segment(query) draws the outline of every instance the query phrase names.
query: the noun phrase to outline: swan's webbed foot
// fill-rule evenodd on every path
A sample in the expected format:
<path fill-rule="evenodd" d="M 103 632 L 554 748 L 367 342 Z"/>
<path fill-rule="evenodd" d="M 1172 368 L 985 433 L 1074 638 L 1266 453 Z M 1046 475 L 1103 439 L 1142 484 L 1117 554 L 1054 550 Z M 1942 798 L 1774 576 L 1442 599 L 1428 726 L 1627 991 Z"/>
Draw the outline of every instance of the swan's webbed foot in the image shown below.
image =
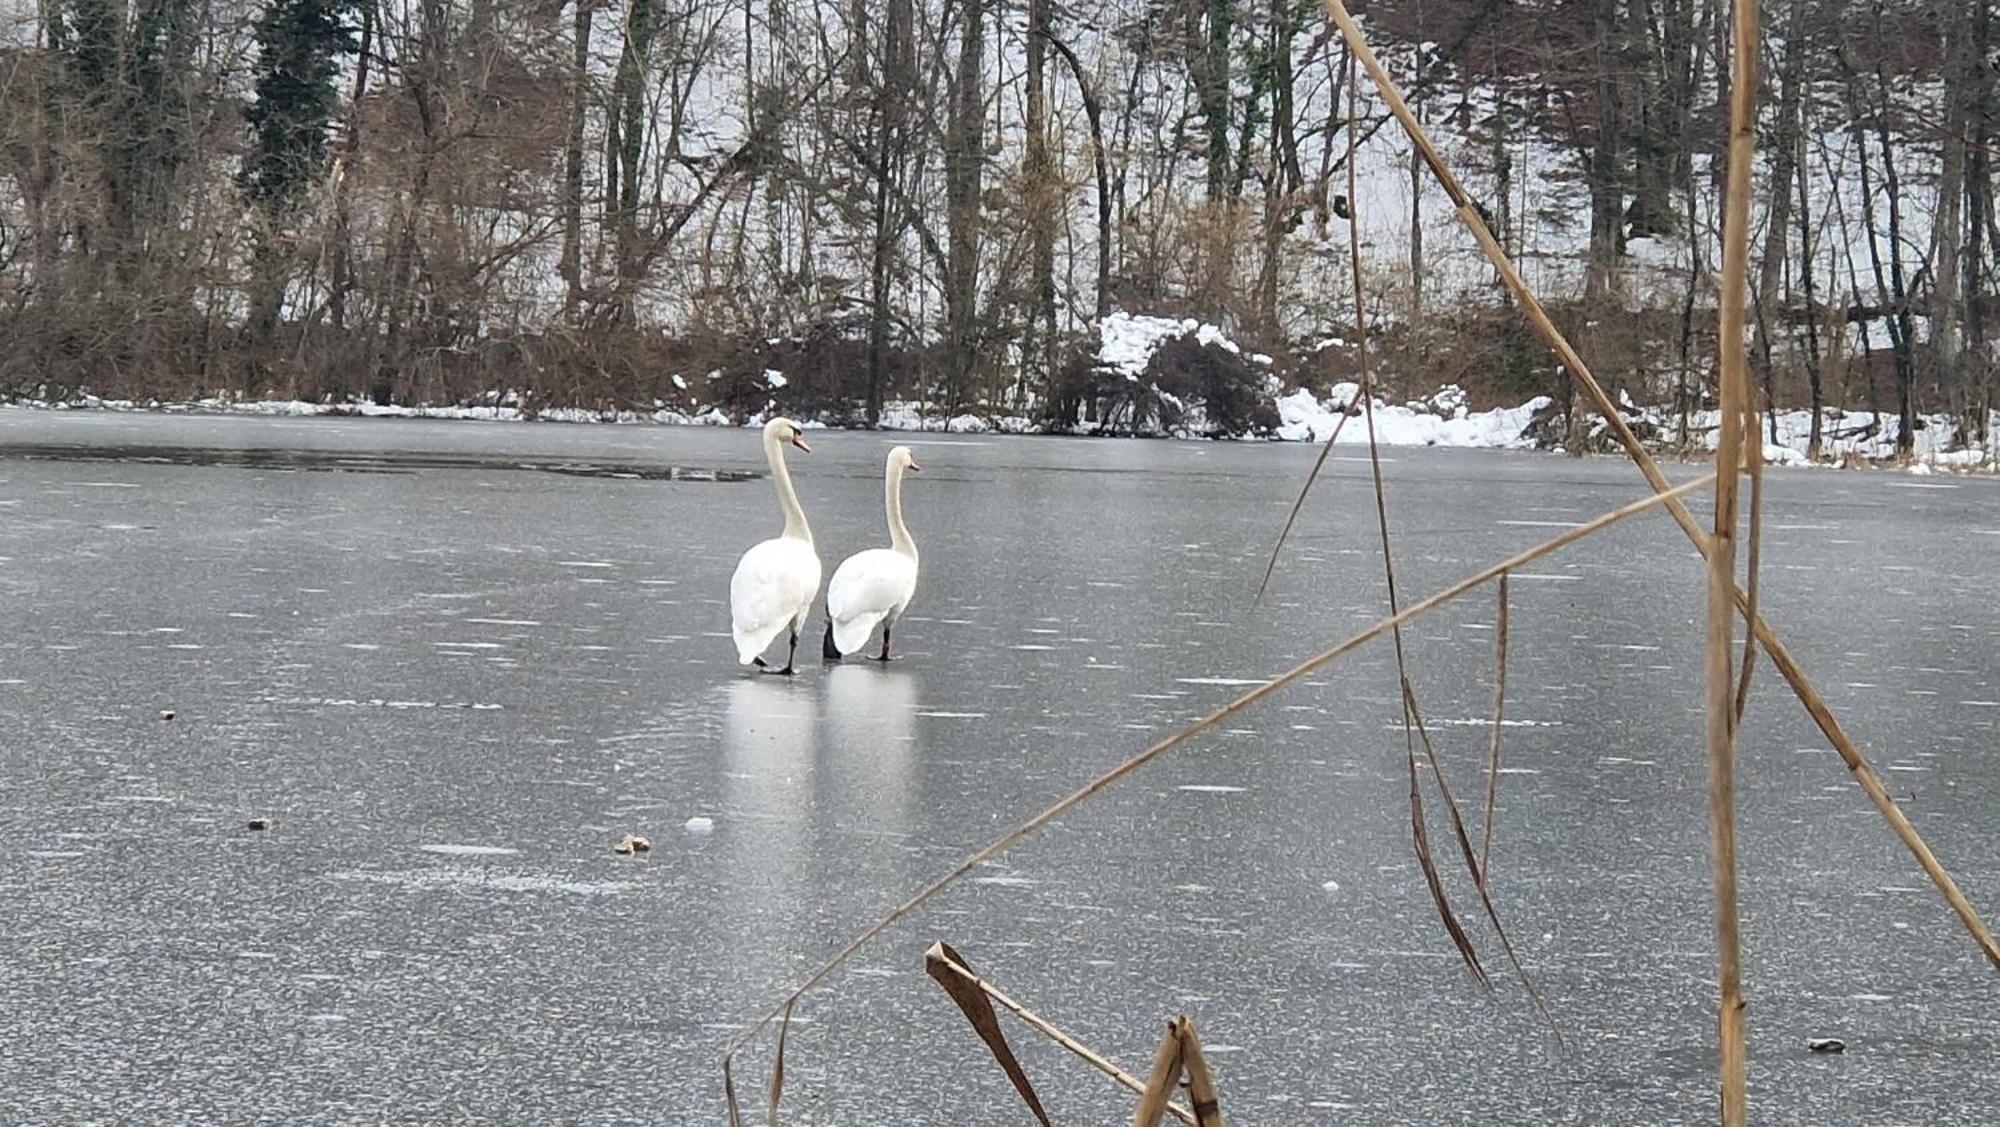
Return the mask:
<path fill-rule="evenodd" d="M 833 623 L 829 617 L 822 643 L 822 657 L 825 662 L 839 662 L 844 655 L 837 648 L 834 638 L 834 628 Z"/>
<path fill-rule="evenodd" d="M 875 660 L 885 663 L 895 660 L 890 655 L 890 644 L 891 626 L 884 624 L 882 647 Z"/>

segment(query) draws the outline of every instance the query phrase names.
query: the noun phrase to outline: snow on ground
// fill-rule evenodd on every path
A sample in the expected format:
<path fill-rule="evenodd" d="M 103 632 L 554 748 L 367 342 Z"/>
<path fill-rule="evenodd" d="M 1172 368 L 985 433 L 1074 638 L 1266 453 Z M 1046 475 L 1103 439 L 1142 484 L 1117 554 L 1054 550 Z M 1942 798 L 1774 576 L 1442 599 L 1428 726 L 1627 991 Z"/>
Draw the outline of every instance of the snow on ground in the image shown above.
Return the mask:
<path fill-rule="evenodd" d="M 1398 406 L 1375 399 L 1373 409 L 1375 438 L 1381 445 L 1519 449 L 1535 446 L 1525 431 L 1534 414 L 1551 403 L 1549 397 L 1537 397 L 1519 406 L 1474 413 L 1467 410 L 1462 389 L 1449 384 L 1428 400 Z M 1358 386 L 1352 383 L 1335 384 L 1326 400 L 1303 388 L 1277 399 L 1281 421 L 1278 436 L 1286 440 L 1323 442 L 1339 429 L 1338 444 L 1366 444 L 1369 439 L 1368 419 L 1359 411 Z M 1342 411 L 1352 405 L 1356 413 L 1341 427 Z"/>
<path fill-rule="evenodd" d="M 1826 409 L 1821 412 L 1822 461 L 1836 463 L 1849 458 L 1883 462 L 1897 458 L 1896 441 L 1902 422 L 1896 414 L 1884 412 L 1878 421 L 1875 412 Z M 1958 421 L 1944 414 L 1921 415 L 1914 440 L 1913 472 L 1928 472 L 1929 468 L 1960 469 L 1995 468 L 1987 450 L 1961 446 Z M 1777 440 L 1773 443 L 1769 421 L 1760 430 L 1767 464 L 1801 465 L 1812 464 L 1808 456 L 1813 412 L 1800 408 L 1776 414 Z M 1688 425 L 1690 437 L 1712 451 L 1719 440 L 1719 412 L 1712 410 L 1691 412 Z M 1678 415 L 1669 408 L 1651 407 L 1633 413 L 1669 437 L 1678 433 Z M 2000 433 L 2000 412 L 1995 413 L 1988 433 Z"/>

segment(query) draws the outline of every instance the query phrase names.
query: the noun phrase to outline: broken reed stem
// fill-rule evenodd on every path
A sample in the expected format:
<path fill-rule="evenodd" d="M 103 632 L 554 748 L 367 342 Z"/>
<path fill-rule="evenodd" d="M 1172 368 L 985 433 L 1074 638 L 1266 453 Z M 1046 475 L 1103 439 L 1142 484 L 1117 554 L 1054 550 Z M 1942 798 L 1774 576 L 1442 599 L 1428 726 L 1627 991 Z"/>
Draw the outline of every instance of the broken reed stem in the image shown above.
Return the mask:
<path fill-rule="evenodd" d="M 1145 1084 L 1058 1027 L 963 966 L 946 959 L 936 959 L 930 965 L 956 976 L 976 988 L 989 999 L 1134 1094 L 1144 1094 Z M 1199 1124 L 1195 1112 L 1170 1102 L 1164 1110 L 1185 1124 Z"/>
<path fill-rule="evenodd" d="M 1495 822 L 1498 778 L 1504 717 L 1505 688 L 1509 621 L 1509 575 L 1503 572 L 1498 579 L 1495 661 L 1495 680 L 1492 729 L 1487 768 L 1487 789 L 1485 801 L 1480 859 L 1478 867 L 1479 878 L 1483 883 L 1490 877 L 1490 854 Z"/>
<path fill-rule="evenodd" d="M 1761 534 L 1763 491 L 1763 469 L 1762 422 L 1754 411 L 1746 423 L 1745 463 L 1750 479 L 1750 503 L 1747 539 L 1748 555 L 1745 584 L 1745 619 L 1754 622 L 1758 615 L 1761 568 Z M 1739 675 L 1734 698 L 1733 723 L 1739 730 L 1745 712 L 1755 662 L 1756 644 L 1754 631 L 1746 631 Z"/>
<path fill-rule="evenodd" d="M 1170 1019 L 1141 1093 L 1141 1100 L 1134 1118 L 1135 1127 L 1157 1127 L 1182 1074 L 1184 1061 L 1184 1047 L 1179 1034 L 1179 1021 Z"/>
<path fill-rule="evenodd" d="M 1732 89 L 1719 312 L 1720 386 L 1720 433 L 1717 447 L 1713 529 L 1707 560 L 1707 638 L 1705 668 L 1707 768 L 1719 989 L 1718 1028 L 1722 1126 L 1743 1127 L 1747 1121 L 1747 1057 L 1742 986 L 1735 805 L 1736 740 L 1739 701 L 1732 663 L 1734 643 L 1738 493 L 1745 452 L 1745 428 L 1751 420 L 1745 326 L 1751 181 L 1755 150 L 1757 0 L 1734 0 Z"/>
<path fill-rule="evenodd" d="M 1529 323 L 1546 341 L 1572 379 L 1583 388 L 1656 493 L 1664 493 L 1669 487 L 1664 475 L 1565 336 L 1558 330 L 1479 215 L 1475 204 L 1438 153 L 1371 49 L 1341 0 L 1321 1 L 1441 186 L 1453 203 L 1459 220 L 1466 226 L 1516 299 Z M 1994 967 L 2000 968 L 2000 944 L 1891 796 L 1881 780 L 1777 634 L 1761 616 L 1750 613 L 1747 594 L 1739 587 L 1733 594 L 1760 645 L 1903 845 L 1910 851 Z M 1666 501 L 1666 510 L 1704 557 L 1711 551 L 1708 538 L 1685 505 L 1678 498 Z"/>
<path fill-rule="evenodd" d="M 1212 1074 L 1207 1064 L 1198 1032 L 1191 1018 L 1182 1017 L 1179 1030 L 1183 1048 L 1183 1063 L 1187 1075 L 1189 1096 L 1199 1127 L 1225 1127 Z"/>
<path fill-rule="evenodd" d="M 764 1032 L 782 1014 L 871 941 L 982 864 L 1159 757 L 1393 629 L 1445 605 L 1492 580 L 1641 513 L 1673 503 L 1685 495 L 1708 486 L 1714 479 L 1711 474 L 1628 504 L 1561 533 L 1467 577 L 1315 655 L 1120 763 L 970 856 L 864 930 L 823 963 L 779 1005 L 770 1010 L 728 1047 L 722 1060 L 726 1085 L 733 1056 Z"/>

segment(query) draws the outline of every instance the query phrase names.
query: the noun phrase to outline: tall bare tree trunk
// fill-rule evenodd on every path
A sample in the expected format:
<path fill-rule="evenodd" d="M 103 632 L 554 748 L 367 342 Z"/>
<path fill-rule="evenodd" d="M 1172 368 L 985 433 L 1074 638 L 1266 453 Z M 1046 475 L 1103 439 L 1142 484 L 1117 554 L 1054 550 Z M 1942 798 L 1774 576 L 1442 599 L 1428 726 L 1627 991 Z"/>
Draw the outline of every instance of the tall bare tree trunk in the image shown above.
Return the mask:
<path fill-rule="evenodd" d="M 1800 235 L 1800 276 L 1804 292 L 1806 342 L 1803 358 L 1809 382 L 1810 404 L 1812 414 L 1807 453 L 1809 458 L 1817 460 L 1823 453 L 1823 422 L 1824 400 L 1822 368 L 1818 332 L 1821 314 L 1815 290 L 1816 259 L 1810 198 L 1810 179 L 1804 158 L 1806 132 L 1800 128 L 1793 140 L 1798 155 L 1796 185 L 1798 200 L 1798 223 Z"/>
<path fill-rule="evenodd" d="M 594 9 L 592 0 L 573 0 L 572 62 L 570 76 L 571 89 L 563 187 L 563 238 L 559 271 L 565 284 L 564 317 L 574 319 L 583 300 L 582 265 L 582 229 L 584 144 L 589 92 L 588 56 Z"/>
<path fill-rule="evenodd" d="M 1026 56 L 1026 173 L 1032 253 L 1031 306 L 1022 362 L 1022 378 L 1045 384 L 1054 369 L 1056 337 L 1056 312 L 1054 274 L 1054 252 L 1058 189 L 1049 150 L 1046 63 L 1048 45 L 1052 37 L 1052 0 L 1028 0 L 1029 23 Z"/>
<path fill-rule="evenodd" d="M 1614 289 L 1618 257 L 1622 248 L 1622 188 L 1619 172 L 1619 156 L 1623 140 L 1618 79 L 1621 42 L 1618 16 L 1619 0 L 1593 0 L 1593 24 L 1595 35 L 1595 138 L 1590 163 L 1591 223 L 1586 280 L 1586 300 L 1595 310 L 1608 300 Z"/>
<path fill-rule="evenodd" d="M 1763 389 L 1771 443 L 1779 442 L 1773 371 L 1771 322 L 1778 316 L 1776 302 L 1787 251 L 1792 193 L 1791 180 L 1796 171 L 1804 46 L 1806 0 L 1792 0 L 1784 56 L 1780 66 L 1780 87 L 1776 126 L 1771 143 L 1771 178 L 1768 190 L 1769 213 L 1753 306 L 1755 317 L 1753 347 L 1750 356 Z"/>
<path fill-rule="evenodd" d="M 985 17 L 984 0 L 962 0 L 959 16 L 961 23 L 957 62 L 950 78 L 950 112 L 945 139 L 948 245 L 946 297 L 948 348 L 947 406 L 955 410 L 963 405 L 970 391 L 978 363 L 977 344 L 974 338 L 978 292 L 978 261 L 984 145 L 984 100 Z"/>
<path fill-rule="evenodd" d="M 1991 447 L 1991 415 L 1994 407 L 1994 368 L 1987 346 L 1986 309 L 1989 297 L 1989 255 L 1994 251 L 1987 234 L 1993 218 L 1991 156 L 2000 132 L 1996 125 L 2000 110 L 1995 103 L 1995 80 L 1992 68 L 1976 63 L 1989 57 L 1992 46 L 1993 0 L 1974 0 L 1970 32 L 1970 52 L 1974 65 L 1966 79 L 1968 86 L 1966 201 L 1967 248 L 1962 262 L 1966 352 L 1975 386 L 1972 436 L 1983 446 Z"/>
<path fill-rule="evenodd" d="M 616 220 L 617 318 L 628 325 L 636 319 L 636 295 L 641 255 L 638 227 L 640 168 L 646 145 L 646 90 L 654 25 L 654 0 L 630 0 L 623 51 L 614 78 L 614 112 L 619 118 L 615 143 L 617 191 Z"/>
<path fill-rule="evenodd" d="M 361 145 L 360 108 L 366 95 L 376 23 L 376 3 L 362 5 L 362 30 L 354 84 L 341 158 L 337 166 L 334 190 L 334 229 L 331 236 L 328 314 L 334 330 L 345 330 L 347 323 L 347 303 L 355 281 L 351 264 L 351 220 L 353 183 L 356 175 L 355 166 Z"/>

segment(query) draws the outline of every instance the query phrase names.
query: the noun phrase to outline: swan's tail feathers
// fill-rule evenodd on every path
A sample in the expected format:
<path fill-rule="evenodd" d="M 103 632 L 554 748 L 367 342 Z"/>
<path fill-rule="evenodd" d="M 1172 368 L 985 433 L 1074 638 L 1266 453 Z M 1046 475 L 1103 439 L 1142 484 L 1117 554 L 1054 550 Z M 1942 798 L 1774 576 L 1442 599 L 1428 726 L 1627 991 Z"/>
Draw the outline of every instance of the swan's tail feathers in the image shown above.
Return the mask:
<path fill-rule="evenodd" d="M 763 665 L 760 656 L 784 628 L 785 623 L 781 622 L 768 630 L 755 633 L 751 633 L 740 630 L 733 630 L 733 637 L 741 665 Z"/>
<path fill-rule="evenodd" d="M 855 653 L 864 649 L 870 636 L 884 616 L 879 614 L 857 616 L 851 619 L 833 621 L 831 637 L 834 645 L 842 653 Z"/>
<path fill-rule="evenodd" d="M 838 661 L 843 657 L 843 653 L 836 645 L 834 622 L 829 617 L 822 643 L 822 655 L 824 660 L 831 661 Z"/>

